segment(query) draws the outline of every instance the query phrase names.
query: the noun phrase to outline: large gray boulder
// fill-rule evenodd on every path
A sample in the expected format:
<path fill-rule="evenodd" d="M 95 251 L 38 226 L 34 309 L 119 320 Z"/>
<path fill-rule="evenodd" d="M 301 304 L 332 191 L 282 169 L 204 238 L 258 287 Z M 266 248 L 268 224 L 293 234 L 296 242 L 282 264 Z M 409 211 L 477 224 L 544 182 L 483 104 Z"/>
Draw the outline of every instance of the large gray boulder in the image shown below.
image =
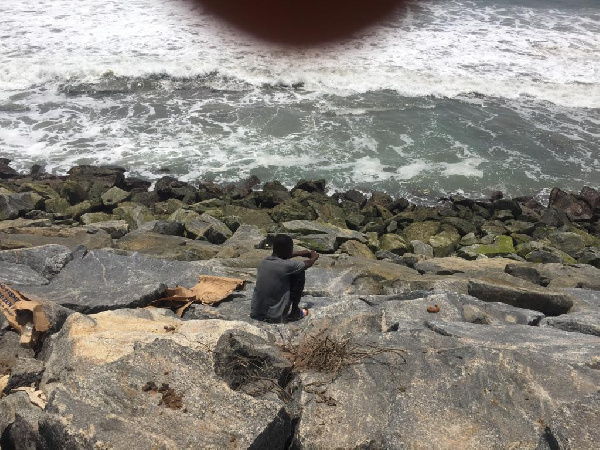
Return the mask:
<path fill-rule="evenodd" d="M 12 193 L 10 194 L 0 193 L 0 220 L 14 219 L 26 212 L 39 208 L 43 203 L 43 197 L 33 192 L 24 192 L 22 193 Z"/>
<path fill-rule="evenodd" d="M 332 373 L 312 369 L 301 372 L 296 381 L 302 412 L 294 437 L 295 448 L 335 448 L 426 448 L 445 449 L 468 448 L 537 448 L 538 443 L 558 434 L 573 448 L 593 448 L 600 437 L 594 413 L 600 405 L 597 393 L 600 373 L 590 367 L 600 357 L 600 347 L 597 338 L 554 330 L 521 325 L 482 325 L 455 322 L 429 321 L 426 326 L 419 324 L 404 324 L 396 332 L 356 334 L 351 347 L 344 347 L 344 340 L 333 340 L 348 354 L 345 367 Z M 329 331 L 338 332 L 334 323 L 328 321 Z M 308 339 L 309 348 L 315 348 L 315 340 Z M 347 328 L 347 322 L 341 322 L 340 327 Z M 575 418 L 571 412 L 580 409 Z M 408 352 L 398 354 L 401 348 Z"/>
<path fill-rule="evenodd" d="M 154 274 L 146 268 L 136 267 L 136 258 L 130 258 L 107 251 L 88 251 L 83 248 L 75 252 L 73 260 L 48 284 L 43 286 L 27 285 L 19 285 L 15 287 L 28 297 L 33 296 L 55 302 L 61 305 L 79 312 L 90 313 L 113 309 L 143 307 L 160 297 L 164 291 L 167 285 L 156 280 Z"/>
<path fill-rule="evenodd" d="M 144 448 L 188 448 L 221 449 L 226 448 L 283 449 L 291 433 L 291 418 L 273 388 L 249 395 L 216 373 L 230 365 L 244 371 L 243 364 L 250 360 L 231 346 L 229 353 L 221 342 L 239 334 L 255 337 L 259 345 L 245 338 L 246 345 L 258 350 L 250 355 L 275 355 L 277 348 L 267 343 L 272 340 L 267 333 L 245 323 L 216 320 L 182 322 L 173 315 L 157 310 L 122 311 L 103 312 L 92 316 L 74 315 L 67 322 L 62 331 L 53 337 L 44 353 L 47 368 L 41 386 L 48 396 L 48 404 L 39 434 L 40 441 L 61 448 L 96 448 L 101 446 L 117 449 Z M 270 375 L 270 359 L 266 358 L 264 370 L 249 377 L 248 381 Z M 213 363 L 214 352 L 222 357 Z"/>

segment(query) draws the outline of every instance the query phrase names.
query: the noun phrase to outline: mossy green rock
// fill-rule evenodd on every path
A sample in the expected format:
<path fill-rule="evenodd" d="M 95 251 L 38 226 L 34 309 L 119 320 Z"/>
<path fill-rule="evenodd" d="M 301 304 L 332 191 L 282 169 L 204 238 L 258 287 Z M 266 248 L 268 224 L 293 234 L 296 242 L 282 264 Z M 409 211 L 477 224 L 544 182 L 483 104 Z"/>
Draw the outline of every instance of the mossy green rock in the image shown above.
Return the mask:
<path fill-rule="evenodd" d="M 26 183 L 21 186 L 19 190 L 20 192 L 31 191 L 36 193 L 41 196 L 45 199 L 55 198 L 59 197 L 58 192 L 50 186 L 48 185 L 32 183 Z"/>
<path fill-rule="evenodd" d="M 342 228 L 346 228 L 346 215 L 343 209 L 336 205 L 329 203 L 318 203 L 313 201 L 309 201 L 309 205 L 313 208 L 317 216 L 317 220 L 332 224 Z"/>
<path fill-rule="evenodd" d="M 67 180 L 62 186 L 60 190 L 60 195 L 64 198 L 72 205 L 79 203 L 87 199 L 87 189 L 83 184 L 78 181 L 72 180 Z"/>
<path fill-rule="evenodd" d="M 580 234 L 572 232 L 555 232 L 550 235 L 549 239 L 553 247 L 571 256 L 575 255 L 584 249 L 586 245 L 584 239 Z"/>
<path fill-rule="evenodd" d="M 239 217 L 243 224 L 255 226 L 262 229 L 269 229 L 273 227 L 274 223 L 269 214 L 268 211 L 264 210 L 251 209 L 233 205 L 228 205 L 223 207 L 224 214 L 227 216 L 235 216 Z"/>
<path fill-rule="evenodd" d="M 169 215 L 173 214 L 177 210 L 182 208 L 184 204 L 181 200 L 171 198 L 166 201 L 162 202 L 158 202 L 154 204 L 154 210 L 157 214 L 164 215 Z M 205 212 L 204 208 L 201 212 Z M 192 208 L 195 205 L 191 205 Z"/>
<path fill-rule="evenodd" d="M 389 251 L 395 254 L 402 255 L 411 251 L 410 243 L 404 238 L 396 234 L 384 234 L 380 239 L 380 250 Z"/>
<path fill-rule="evenodd" d="M 428 242 L 433 249 L 434 255 L 436 257 L 441 257 L 450 256 L 454 252 L 458 245 L 461 239 L 460 235 L 457 231 L 451 230 L 445 230 L 430 238 Z"/>
<path fill-rule="evenodd" d="M 148 208 L 141 204 L 133 202 L 126 202 L 119 204 L 119 206 L 113 210 L 113 215 L 120 220 L 125 220 L 128 224 L 130 230 L 136 230 L 141 224 L 157 219 Z"/>
<path fill-rule="evenodd" d="M 84 201 L 72 206 L 67 209 L 67 214 L 74 218 L 74 219 L 78 219 L 84 214 L 92 212 L 93 208 L 93 203 L 88 200 Z"/>
<path fill-rule="evenodd" d="M 474 250 L 476 253 L 490 257 L 499 256 L 505 256 L 512 253 L 517 252 L 514 246 L 512 236 L 496 236 L 494 243 L 489 245 L 481 244 L 477 246 Z"/>
<path fill-rule="evenodd" d="M 600 247 L 600 237 L 596 237 L 592 235 L 585 231 L 575 227 L 571 227 L 570 231 L 579 235 L 582 239 L 584 243 L 585 247 Z"/>
<path fill-rule="evenodd" d="M 351 240 L 344 243 L 340 246 L 341 251 L 350 255 L 350 256 L 361 257 L 369 259 L 376 259 L 376 257 L 369 247 L 368 245 L 359 242 L 357 241 Z"/>
<path fill-rule="evenodd" d="M 314 250 L 320 253 L 333 253 L 337 250 L 338 246 L 337 241 L 335 235 L 327 234 L 312 234 L 308 235 L 299 236 L 297 239 L 303 246 L 311 250 Z"/>
<path fill-rule="evenodd" d="M 67 200 L 61 197 L 51 198 L 46 200 L 45 205 L 45 210 L 48 212 L 58 214 L 66 214 L 68 209 L 71 205 Z"/>
<path fill-rule="evenodd" d="M 518 245 L 520 244 L 527 243 L 532 241 L 532 238 L 526 234 L 516 233 L 510 234 L 513 239 L 514 244 Z"/>
<path fill-rule="evenodd" d="M 518 255 L 524 258 L 533 251 L 539 250 L 543 250 L 545 246 L 542 242 L 532 240 L 532 241 L 520 244 L 516 246 L 515 250 Z"/>
<path fill-rule="evenodd" d="M 279 223 L 294 220 L 305 220 L 307 219 L 312 220 L 316 218 L 316 214 L 312 208 L 303 206 L 298 200 L 291 200 L 273 208 L 270 215 L 273 221 Z"/>
<path fill-rule="evenodd" d="M 525 258 L 528 262 L 541 263 L 545 264 L 550 263 L 575 264 L 576 260 L 569 255 L 555 248 L 545 246 L 543 250 L 535 250 L 527 254 Z"/>
<path fill-rule="evenodd" d="M 403 236 L 409 241 L 417 240 L 423 242 L 428 242 L 430 238 L 440 232 L 441 226 L 439 222 L 435 221 L 427 221 L 423 222 L 416 222 L 409 225 L 403 230 Z"/>
<path fill-rule="evenodd" d="M 107 191 L 101 194 L 101 200 L 103 205 L 106 206 L 111 207 L 123 202 L 130 197 L 130 193 L 121 189 L 117 187 L 112 187 Z"/>
<path fill-rule="evenodd" d="M 487 222 L 481 226 L 481 230 L 487 234 L 502 235 L 508 232 L 506 228 L 503 223 L 497 220 L 492 220 Z"/>

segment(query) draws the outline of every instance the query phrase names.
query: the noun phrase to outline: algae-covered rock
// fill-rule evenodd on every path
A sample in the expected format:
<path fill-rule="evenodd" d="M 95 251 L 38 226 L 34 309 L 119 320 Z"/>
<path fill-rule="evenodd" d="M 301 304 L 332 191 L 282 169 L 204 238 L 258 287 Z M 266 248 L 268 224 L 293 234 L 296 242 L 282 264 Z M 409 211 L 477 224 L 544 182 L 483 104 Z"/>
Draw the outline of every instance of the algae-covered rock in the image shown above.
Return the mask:
<path fill-rule="evenodd" d="M 31 191 L 36 193 L 46 199 L 54 198 L 59 197 L 59 193 L 55 189 L 50 186 L 45 184 L 31 183 L 25 183 L 20 186 L 19 190 L 20 192 Z"/>
<path fill-rule="evenodd" d="M 272 181 L 264 184 L 262 191 L 255 192 L 256 204 L 261 208 L 272 208 L 291 199 L 291 195 L 286 187 L 282 185 L 279 181 Z"/>
<path fill-rule="evenodd" d="M 398 255 L 402 255 L 411 251 L 412 249 L 410 245 L 405 238 L 396 234 L 384 234 L 380 239 L 380 249 L 383 251 L 388 251 Z"/>
<path fill-rule="evenodd" d="M 102 194 L 101 197 L 102 204 L 108 207 L 116 206 L 116 205 L 125 201 L 129 198 L 131 194 L 117 187 L 114 186 Z"/>
<path fill-rule="evenodd" d="M 61 197 L 54 197 L 49 199 L 45 201 L 44 207 L 48 212 L 58 214 L 66 214 L 68 209 L 71 205 L 67 200 Z"/>
<path fill-rule="evenodd" d="M 162 202 L 158 202 L 153 205 L 154 210 L 157 214 L 166 215 L 170 215 L 179 209 L 183 208 L 184 204 L 181 200 L 171 198 Z M 189 205 L 195 212 L 203 212 L 207 209 L 202 207 L 202 211 L 199 211 L 194 208 L 194 206 L 199 204 Z"/>
<path fill-rule="evenodd" d="M 517 252 L 514 246 L 512 236 L 496 236 L 493 244 L 485 245 L 486 244 L 481 244 L 473 246 L 473 250 L 476 254 L 480 255 L 484 255 L 490 257 L 501 256 L 505 256 Z"/>
<path fill-rule="evenodd" d="M 86 186 L 78 180 L 68 180 L 63 183 L 60 189 L 60 194 L 62 198 L 64 198 L 72 205 L 82 202 L 87 199 L 88 196 Z"/>
<path fill-rule="evenodd" d="M 232 234 L 231 230 L 222 222 L 216 218 L 206 213 L 200 214 L 189 210 L 179 209 L 169 217 L 169 221 L 177 221 L 183 223 L 188 238 L 206 240 L 214 244 L 223 244 Z"/>
<path fill-rule="evenodd" d="M 570 232 L 554 232 L 548 237 L 553 247 L 571 256 L 574 256 L 586 247 L 584 237 L 578 233 Z"/>
<path fill-rule="evenodd" d="M 445 217 L 442 222 L 444 224 L 448 224 L 452 226 L 463 236 L 467 235 L 475 232 L 477 228 L 473 221 L 474 220 L 466 220 L 459 217 Z"/>
<path fill-rule="evenodd" d="M 312 208 L 303 205 L 295 199 L 292 199 L 273 208 L 270 215 L 273 221 L 280 223 L 295 220 L 305 220 L 307 219 L 312 220 L 316 218 L 316 214 Z"/>
<path fill-rule="evenodd" d="M 365 234 L 345 228 L 343 228 L 317 221 L 301 220 L 295 220 L 282 223 L 283 230 L 293 233 L 300 234 L 327 234 L 335 236 L 340 243 L 345 241 L 354 239 L 364 243 L 366 240 Z"/>
<path fill-rule="evenodd" d="M 586 248 L 580 255 L 578 261 L 579 263 L 592 265 L 597 268 L 600 268 L 600 248 Z"/>
<path fill-rule="evenodd" d="M 113 215 L 120 220 L 124 220 L 128 223 L 130 230 L 134 230 L 140 227 L 143 223 L 155 220 L 155 218 L 151 211 L 145 206 L 141 204 L 133 202 L 126 202 L 119 204 L 119 206 L 113 210 Z"/>
<path fill-rule="evenodd" d="M 346 215 L 343 209 L 336 205 L 329 203 L 323 203 L 323 204 L 312 201 L 309 201 L 309 205 L 314 209 L 318 220 L 337 226 L 341 228 L 346 228 Z"/>
<path fill-rule="evenodd" d="M 376 257 L 369 247 L 365 244 L 354 240 L 350 240 L 343 243 L 340 248 L 343 252 L 353 256 L 361 257 L 371 259 L 376 259 Z"/>
<path fill-rule="evenodd" d="M 81 202 L 69 207 L 66 212 L 66 214 L 72 217 L 77 220 L 84 214 L 92 212 L 94 208 L 94 206 L 91 201 L 85 200 Z"/>
<path fill-rule="evenodd" d="M 429 239 L 429 245 L 433 247 L 434 256 L 438 257 L 442 257 L 451 255 L 456 249 L 461 238 L 460 234 L 454 230 L 445 230 Z"/>
<path fill-rule="evenodd" d="M 259 210 L 241 207 L 242 206 L 227 205 L 223 207 L 224 216 L 234 216 L 239 217 L 242 223 L 246 225 L 250 225 L 258 227 L 262 229 L 269 229 L 274 226 L 274 222 L 266 210 Z"/>
<path fill-rule="evenodd" d="M 526 255 L 525 258 L 527 261 L 535 263 L 554 263 L 573 264 L 576 262 L 575 259 L 566 253 L 552 247 L 544 246 L 543 249 L 538 250 L 534 250 Z"/>
<path fill-rule="evenodd" d="M 309 234 L 305 235 L 297 236 L 297 240 L 305 247 L 311 250 L 314 250 L 320 253 L 332 253 L 336 251 L 338 247 L 338 242 L 335 235 L 331 234 Z"/>
<path fill-rule="evenodd" d="M 416 222 L 409 225 L 402 232 L 405 238 L 410 241 L 416 240 L 424 242 L 428 242 L 430 238 L 440 232 L 441 226 L 439 222 L 435 221 L 427 221 L 423 222 Z"/>

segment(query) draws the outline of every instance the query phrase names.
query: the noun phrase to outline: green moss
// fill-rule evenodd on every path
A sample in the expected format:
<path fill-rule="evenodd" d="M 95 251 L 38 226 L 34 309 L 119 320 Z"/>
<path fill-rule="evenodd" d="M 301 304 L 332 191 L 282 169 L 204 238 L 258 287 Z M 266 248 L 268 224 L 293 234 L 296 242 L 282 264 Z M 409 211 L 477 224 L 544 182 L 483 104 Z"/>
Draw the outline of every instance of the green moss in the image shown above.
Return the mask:
<path fill-rule="evenodd" d="M 507 255 L 511 253 L 515 253 L 516 250 L 514 246 L 512 237 L 503 235 L 496 237 L 493 244 L 486 245 L 482 244 L 478 246 L 474 249 L 477 254 L 481 254 L 487 256 L 494 256 Z"/>

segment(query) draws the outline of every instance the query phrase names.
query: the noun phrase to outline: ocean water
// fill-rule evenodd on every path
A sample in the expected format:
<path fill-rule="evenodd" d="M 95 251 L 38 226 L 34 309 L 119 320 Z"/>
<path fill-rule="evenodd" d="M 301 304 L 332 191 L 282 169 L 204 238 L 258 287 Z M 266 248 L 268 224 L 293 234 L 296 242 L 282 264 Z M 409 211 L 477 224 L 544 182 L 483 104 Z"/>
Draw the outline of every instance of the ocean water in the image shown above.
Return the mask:
<path fill-rule="evenodd" d="M 235 181 L 253 174 L 266 181 L 277 179 L 292 187 L 299 178 L 326 178 L 331 190 L 357 188 L 367 191 L 375 189 L 410 198 L 433 198 L 450 192 L 482 197 L 499 188 L 509 195 L 546 195 L 554 185 L 576 192 L 586 185 L 600 189 L 600 0 L 432 0 L 407 2 L 385 21 L 341 42 L 299 49 L 260 41 L 207 14 L 198 3 L 178 0 L 13 0 L 0 2 L 0 156 L 12 159 L 12 167 L 26 173 L 33 164 L 43 164 L 48 172 L 62 174 L 75 164 L 109 164 L 125 167 L 131 175 L 154 179 L 164 175 L 164 169 L 182 180 Z"/>

